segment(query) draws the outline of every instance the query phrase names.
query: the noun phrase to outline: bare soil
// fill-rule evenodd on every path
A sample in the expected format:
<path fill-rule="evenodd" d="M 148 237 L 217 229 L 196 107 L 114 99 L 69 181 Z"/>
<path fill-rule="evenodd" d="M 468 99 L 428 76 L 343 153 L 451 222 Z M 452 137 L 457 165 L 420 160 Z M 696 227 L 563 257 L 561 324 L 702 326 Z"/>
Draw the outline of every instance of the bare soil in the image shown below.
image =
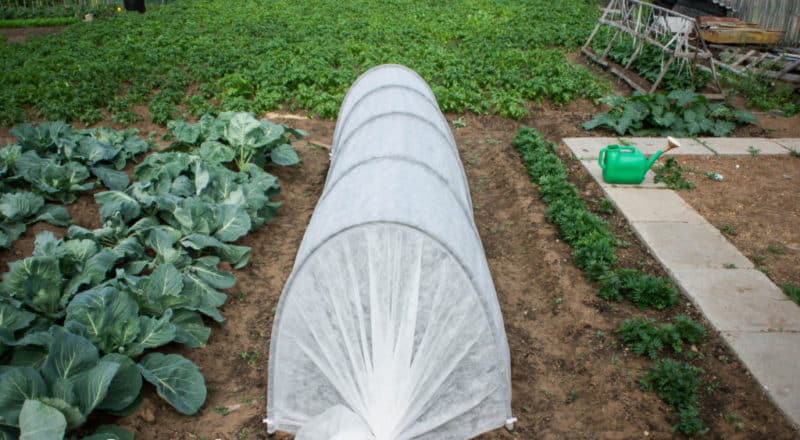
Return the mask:
<path fill-rule="evenodd" d="M 4 35 L 9 42 L 24 43 L 28 38 L 60 32 L 65 26 L 51 26 L 49 27 L 38 27 L 16 28 L 4 28 L 0 29 L 0 35 Z"/>
<path fill-rule="evenodd" d="M 690 172 L 684 172 L 686 178 L 695 185 L 694 189 L 678 192 L 687 202 L 710 222 L 722 231 L 730 241 L 777 284 L 792 283 L 800 286 L 800 183 L 800 159 L 792 156 L 746 156 L 742 157 L 720 156 L 680 156 L 677 161 Z M 721 182 L 708 178 L 705 172 L 717 172 L 725 178 Z"/>
<path fill-rule="evenodd" d="M 639 391 L 638 379 L 652 363 L 633 354 L 618 343 L 613 330 L 626 318 L 644 315 L 663 320 L 682 312 L 703 320 L 687 300 L 667 313 L 644 312 L 627 303 L 609 303 L 597 297 L 597 290 L 571 262 L 571 249 L 559 240 L 557 231 L 545 219 L 545 208 L 510 142 L 521 124 L 534 126 L 550 139 L 587 135 L 579 125 L 598 110 L 593 104 L 581 100 L 565 106 L 533 105 L 530 117 L 520 123 L 496 117 L 463 116 L 464 128 L 453 128 L 470 185 L 478 229 L 485 248 L 504 318 L 512 356 L 513 413 L 520 419 L 514 435 L 500 429 L 480 437 L 487 439 L 584 439 L 675 438 L 670 427 L 676 422 L 669 407 L 654 394 Z M 207 347 L 200 349 L 172 349 L 193 360 L 202 370 L 208 384 L 207 404 L 192 418 L 173 411 L 148 385 L 140 411 L 122 419 L 92 418 L 90 426 L 111 421 L 135 432 L 138 439 L 265 439 L 266 388 L 269 344 L 275 306 L 324 183 L 334 121 L 290 117 L 274 119 L 310 132 L 309 138 L 295 144 L 303 161 L 301 166 L 268 170 L 280 178 L 283 204 L 274 220 L 238 243 L 252 247 L 251 265 L 236 272 L 238 284 L 228 291 L 229 299 L 222 311 L 228 322 L 215 326 Z M 693 362 L 705 370 L 700 413 L 709 429 L 706 439 L 795 439 L 798 435 L 707 323 L 711 339 L 696 348 L 704 357 Z M 603 216 L 629 246 L 618 251 L 623 265 L 661 274 L 661 268 L 633 236 L 625 220 L 616 213 Z M 602 192 L 577 162 L 562 150 L 573 180 L 591 209 L 598 207 Z M 41 224 L 32 226 L 10 251 L 0 253 L 0 266 L 30 254 L 35 232 L 47 228 L 63 234 L 65 230 Z M 90 196 L 85 196 L 69 208 L 75 223 L 96 228 L 98 214 Z M 144 136 L 150 131 L 162 134 L 164 129 L 140 124 Z M 9 135 L 4 128 L 0 137 Z"/>

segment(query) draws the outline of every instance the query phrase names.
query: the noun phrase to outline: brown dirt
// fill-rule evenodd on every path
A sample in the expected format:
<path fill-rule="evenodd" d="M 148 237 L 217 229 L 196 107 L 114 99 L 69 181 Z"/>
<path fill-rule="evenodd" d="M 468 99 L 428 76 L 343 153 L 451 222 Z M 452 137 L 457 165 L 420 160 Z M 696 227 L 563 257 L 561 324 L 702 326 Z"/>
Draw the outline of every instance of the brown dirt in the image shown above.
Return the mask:
<path fill-rule="evenodd" d="M 688 301 L 669 313 L 643 312 L 626 303 L 609 303 L 596 297 L 597 287 L 587 282 L 571 261 L 571 249 L 558 239 L 557 231 L 545 221 L 545 206 L 540 200 L 510 142 L 521 123 L 497 117 L 463 116 L 466 127 L 453 129 L 470 184 L 476 219 L 503 312 L 512 358 L 513 410 L 519 421 L 515 435 L 500 429 L 480 437 L 488 439 L 531 438 L 609 439 L 648 438 L 661 439 L 674 438 L 670 428 L 675 421 L 669 408 L 653 393 L 640 392 L 637 380 L 652 362 L 631 354 L 616 341 L 613 331 L 624 318 L 645 315 L 663 320 L 678 313 L 689 313 L 698 320 L 702 319 Z M 214 328 L 207 348 L 192 350 L 174 348 L 201 367 L 208 385 L 208 401 L 195 417 L 184 417 L 173 410 L 148 387 L 141 409 L 134 415 L 117 420 L 93 418 L 91 424 L 113 421 L 135 432 L 139 439 L 264 439 L 268 354 L 274 308 L 323 185 L 334 121 L 294 119 L 277 120 L 310 132 L 309 139 L 295 143 L 303 162 L 299 167 L 271 169 L 281 180 L 283 205 L 275 219 L 240 242 L 253 247 L 250 266 L 235 272 L 238 281 L 222 311 L 228 323 Z M 797 434 L 713 331 L 710 340 L 698 348 L 705 358 L 694 362 L 705 369 L 705 387 L 701 393 L 701 414 L 710 431 L 707 438 L 793 439 Z M 534 126 L 550 139 L 587 135 L 578 125 L 597 110 L 590 102 L 578 101 L 566 106 L 536 105 L 524 123 Z M 617 214 L 603 215 L 629 246 L 619 251 L 622 264 L 660 274 L 660 268 L 631 233 L 623 218 Z M 565 155 L 573 180 L 592 209 L 599 205 L 601 191 L 576 162 Z M 34 225 L 10 252 L 0 253 L 0 264 L 31 254 L 34 232 L 50 226 Z M 78 224 L 95 227 L 97 214 L 89 195 L 69 209 Z M 742 418 L 741 432 L 724 419 L 733 413 Z"/>
<path fill-rule="evenodd" d="M 777 284 L 792 283 L 800 286 L 800 190 L 800 159 L 789 156 L 753 156 L 734 157 L 728 156 L 694 157 L 680 156 L 677 161 L 690 172 L 684 173 L 687 179 L 695 185 L 695 189 L 679 192 L 681 196 L 710 222 L 721 230 L 731 242 L 769 276 Z M 705 173 L 710 171 L 724 175 L 724 181 L 716 181 L 708 178 Z"/>
<path fill-rule="evenodd" d="M 11 42 L 24 43 L 29 38 L 59 32 L 64 29 L 64 26 L 54 26 L 50 27 L 39 27 L 17 28 L 4 28 L 0 29 L 0 35 L 5 36 L 8 41 Z"/>

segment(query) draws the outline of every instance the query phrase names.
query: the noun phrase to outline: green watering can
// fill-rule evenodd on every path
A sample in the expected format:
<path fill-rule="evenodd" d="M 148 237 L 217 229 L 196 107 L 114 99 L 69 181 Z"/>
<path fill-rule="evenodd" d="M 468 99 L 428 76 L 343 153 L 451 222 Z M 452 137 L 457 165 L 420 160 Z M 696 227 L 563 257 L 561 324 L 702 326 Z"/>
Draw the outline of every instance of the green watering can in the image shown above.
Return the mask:
<path fill-rule="evenodd" d="M 663 151 L 659 151 L 654 154 L 648 159 L 638 150 L 631 146 L 610 145 L 600 151 L 598 160 L 599 164 L 603 171 L 603 179 L 606 183 L 619 184 L 640 184 L 644 179 L 646 172 L 661 155 L 672 149 L 681 146 L 674 138 L 668 137 L 668 146 Z"/>

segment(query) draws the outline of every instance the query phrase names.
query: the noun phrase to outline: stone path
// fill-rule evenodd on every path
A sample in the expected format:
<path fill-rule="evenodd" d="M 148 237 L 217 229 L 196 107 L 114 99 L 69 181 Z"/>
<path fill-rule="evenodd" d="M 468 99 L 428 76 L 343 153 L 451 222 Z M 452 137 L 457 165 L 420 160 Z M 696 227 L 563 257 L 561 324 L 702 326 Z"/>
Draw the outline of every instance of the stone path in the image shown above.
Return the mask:
<path fill-rule="evenodd" d="M 611 144 L 630 143 L 648 155 L 667 146 L 666 138 L 596 138 L 567 138 L 562 140 L 599 184 L 607 196 L 627 219 L 635 232 L 682 290 L 720 332 L 725 340 L 776 404 L 796 425 L 800 425 L 800 379 L 797 374 L 797 366 L 800 362 L 800 307 L 795 304 L 723 236 L 720 231 L 703 218 L 675 192 L 653 182 L 653 174 L 649 171 L 642 185 L 609 185 L 604 182 L 597 158 L 600 149 Z M 800 139 L 720 138 L 679 139 L 681 146 L 674 154 L 709 155 L 717 154 L 734 155 L 751 154 L 752 149 L 758 149 L 759 154 L 782 155 L 800 149 Z"/>

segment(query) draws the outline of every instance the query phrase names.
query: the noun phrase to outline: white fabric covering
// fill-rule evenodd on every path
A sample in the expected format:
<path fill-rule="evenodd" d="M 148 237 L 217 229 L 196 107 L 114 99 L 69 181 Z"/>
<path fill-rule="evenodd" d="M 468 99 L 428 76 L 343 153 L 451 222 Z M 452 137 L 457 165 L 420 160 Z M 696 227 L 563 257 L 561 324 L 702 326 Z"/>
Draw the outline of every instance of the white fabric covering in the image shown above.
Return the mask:
<path fill-rule="evenodd" d="M 267 422 L 272 430 L 296 432 L 299 440 L 360 439 L 465 439 L 504 425 L 510 417 L 510 360 L 502 318 L 479 236 L 473 222 L 469 191 L 453 138 L 429 88 L 419 76 L 403 66 L 385 65 L 368 71 L 354 83 L 342 105 L 332 148 L 332 160 L 325 189 L 312 217 L 278 306 L 271 339 Z"/>

